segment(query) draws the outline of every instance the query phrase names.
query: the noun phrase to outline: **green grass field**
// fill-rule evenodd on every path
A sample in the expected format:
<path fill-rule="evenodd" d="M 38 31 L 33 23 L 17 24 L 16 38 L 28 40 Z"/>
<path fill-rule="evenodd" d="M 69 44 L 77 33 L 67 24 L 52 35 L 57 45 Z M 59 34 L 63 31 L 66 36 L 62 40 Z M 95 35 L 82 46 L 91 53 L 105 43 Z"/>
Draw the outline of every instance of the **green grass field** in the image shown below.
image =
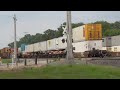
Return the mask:
<path fill-rule="evenodd" d="M 2 59 L 2 63 L 11 63 L 13 61 L 10 59 Z"/>
<path fill-rule="evenodd" d="M 25 68 L 21 70 L 13 71 L 1 71 L 0 74 L 0 78 L 3 79 L 120 79 L 120 68 L 107 66 L 103 66 L 89 65 L 72 65 L 74 66 L 66 65 L 59 66 L 61 65 L 57 66 L 50 66 L 38 68 Z"/>

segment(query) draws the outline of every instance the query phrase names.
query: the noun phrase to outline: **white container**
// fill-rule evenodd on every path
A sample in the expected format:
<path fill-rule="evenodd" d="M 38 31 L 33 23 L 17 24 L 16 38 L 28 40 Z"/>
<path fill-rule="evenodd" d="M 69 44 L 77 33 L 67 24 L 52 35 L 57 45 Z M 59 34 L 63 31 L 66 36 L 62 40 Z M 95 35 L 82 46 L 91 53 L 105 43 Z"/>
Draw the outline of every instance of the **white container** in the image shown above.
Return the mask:
<path fill-rule="evenodd" d="M 85 25 L 81 26 L 80 26 L 76 28 L 75 27 L 72 31 L 73 35 L 73 42 L 85 41 L 84 31 Z"/>
<path fill-rule="evenodd" d="M 107 50 L 107 47 L 102 47 L 102 50 Z"/>
<path fill-rule="evenodd" d="M 18 48 L 18 53 L 21 53 L 21 48 Z"/>
<path fill-rule="evenodd" d="M 59 38 L 56 38 L 55 41 L 55 50 L 59 50 Z"/>
<path fill-rule="evenodd" d="M 58 38 L 52 39 L 47 41 L 47 50 L 55 50 L 66 49 L 67 45 L 66 41 L 66 37 L 60 37 Z M 63 38 L 65 42 L 64 43 L 62 42 Z"/>
<path fill-rule="evenodd" d="M 56 40 L 58 40 L 58 46 L 55 48 L 62 49 L 66 49 L 67 45 L 66 39 L 68 38 L 66 37 L 60 37 Z M 64 42 L 61 41 L 66 41 Z"/>
<path fill-rule="evenodd" d="M 93 41 L 88 41 L 88 46 L 89 50 L 92 50 L 94 48 L 100 50 L 102 50 L 102 40 L 91 40 Z"/>
<path fill-rule="evenodd" d="M 111 52 L 120 52 L 120 46 L 112 46 L 111 48 Z"/>
<path fill-rule="evenodd" d="M 112 36 L 111 38 L 111 42 L 112 46 L 120 46 L 120 35 L 116 35 L 118 36 Z"/>
<path fill-rule="evenodd" d="M 47 41 L 43 41 L 45 42 L 40 42 L 40 49 L 42 52 L 47 51 Z"/>
<path fill-rule="evenodd" d="M 34 52 L 34 46 L 33 48 L 34 44 L 30 44 L 29 47 L 29 52 Z"/>
<path fill-rule="evenodd" d="M 87 41 L 82 41 L 84 42 L 79 42 L 73 43 L 73 47 L 75 47 L 75 51 L 74 49 L 73 52 L 75 52 L 75 53 L 88 51 L 88 45 Z"/>
<path fill-rule="evenodd" d="M 50 50 L 57 50 L 56 46 L 57 42 L 56 38 L 57 39 L 56 37 L 55 39 L 47 40 L 47 49 Z"/>
<path fill-rule="evenodd" d="M 34 52 L 36 52 L 40 51 L 40 43 L 38 42 L 39 43 L 34 43 Z"/>
<path fill-rule="evenodd" d="M 94 40 L 92 41 L 85 41 L 73 43 L 73 47 L 75 47 L 75 50 L 72 51 L 77 53 L 80 52 L 82 52 L 89 51 L 93 49 L 93 48 L 97 49 L 102 50 L 102 40 Z"/>
<path fill-rule="evenodd" d="M 31 44 L 27 46 L 27 52 L 34 52 L 34 46 L 33 48 L 34 44 Z"/>

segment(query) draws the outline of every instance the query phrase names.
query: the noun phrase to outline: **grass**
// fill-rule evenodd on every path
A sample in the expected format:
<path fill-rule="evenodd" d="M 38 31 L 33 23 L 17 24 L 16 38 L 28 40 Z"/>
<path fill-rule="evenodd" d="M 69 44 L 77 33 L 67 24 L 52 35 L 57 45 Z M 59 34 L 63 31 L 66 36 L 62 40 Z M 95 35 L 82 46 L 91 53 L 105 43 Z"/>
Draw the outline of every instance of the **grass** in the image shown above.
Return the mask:
<path fill-rule="evenodd" d="M 2 63 L 11 63 L 13 61 L 10 59 L 2 59 Z"/>
<path fill-rule="evenodd" d="M 116 67 L 104 66 L 88 65 L 72 65 L 74 66 L 66 65 L 61 65 L 57 66 L 50 66 L 38 68 L 25 68 L 21 70 L 13 71 L 1 71 L 0 74 L 0 78 L 3 79 L 120 79 L 120 68 Z"/>

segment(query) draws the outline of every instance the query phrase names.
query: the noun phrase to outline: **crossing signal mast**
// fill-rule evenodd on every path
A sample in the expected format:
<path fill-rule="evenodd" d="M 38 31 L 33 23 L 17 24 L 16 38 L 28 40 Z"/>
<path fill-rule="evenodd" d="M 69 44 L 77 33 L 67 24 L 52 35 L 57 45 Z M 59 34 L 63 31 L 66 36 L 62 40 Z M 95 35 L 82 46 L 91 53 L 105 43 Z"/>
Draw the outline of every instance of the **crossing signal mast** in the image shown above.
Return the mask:
<path fill-rule="evenodd" d="M 71 11 L 67 11 L 67 24 L 66 22 L 67 26 L 66 31 L 67 29 L 66 33 L 67 31 L 67 57 L 66 57 L 68 62 L 70 63 L 68 64 L 73 64 L 74 62 L 73 50 L 72 41 L 72 32 L 71 19 Z"/>

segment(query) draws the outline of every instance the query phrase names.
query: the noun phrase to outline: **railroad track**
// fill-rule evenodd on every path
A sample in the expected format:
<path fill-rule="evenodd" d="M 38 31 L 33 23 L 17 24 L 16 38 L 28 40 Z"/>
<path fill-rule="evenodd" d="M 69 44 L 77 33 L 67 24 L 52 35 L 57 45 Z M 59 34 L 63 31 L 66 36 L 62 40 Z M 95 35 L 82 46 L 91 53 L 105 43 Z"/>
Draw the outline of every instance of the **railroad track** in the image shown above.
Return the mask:
<path fill-rule="evenodd" d="M 81 58 L 81 60 L 120 60 L 120 57 L 109 57 L 101 58 L 97 57 L 94 57 L 90 58 Z M 60 60 L 58 59 L 62 60 L 65 60 L 67 58 L 58 58 L 60 59 L 56 58 L 39 58 L 36 60 L 40 61 L 53 60 Z M 34 62 L 35 58 L 27 58 L 27 60 L 33 60 Z M 23 61 L 26 59 L 23 58 L 18 60 Z M 78 60 L 80 58 L 75 58 L 73 59 Z"/>
<path fill-rule="evenodd" d="M 86 63 L 87 62 L 87 64 L 97 64 L 97 65 L 105 65 L 106 66 L 107 65 L 107 66 L 117 66 L 117 67 L 120 67 L 120 57 L 105 57 L 105 58 L 97 58 L 97 57 L 96 58 L 95 57 L 94 58 L 81 58 L 81 60 L 78 60 L 78 58 L 75 58 L 75 60 L 77 60 L 81 62 Z M 51 60 L 53 60 L 58 58 L 38 58 L 38 61 L 44 61 L 47 60 L 47 59 L 51 61 Z M 65 58 L 61 58 L 60 60 L 63 60 L 64 62 Z M 34 61 L 35 59 L 28 59 L 28 60 L 33 60 Z M 24 59 L 21 59 L 24 60 Z M 81 61 L 81 60 L 83 60 Z"/>
<path fill-rule="evenodd" d="M 91 58 L 91 60 L 120 60 L 120 57 L 105 57 L 103 58 Z"/>
<path fill-rule="evenodd" d="M 86 61 L 90 64 L 94 64 L 108 66 L 113 66 L 120 67 L 120 56 L 119 58 L 117 57 L 111 58 L 107 57 L 109 58 L 91 58 L 93 59 Z"/>

